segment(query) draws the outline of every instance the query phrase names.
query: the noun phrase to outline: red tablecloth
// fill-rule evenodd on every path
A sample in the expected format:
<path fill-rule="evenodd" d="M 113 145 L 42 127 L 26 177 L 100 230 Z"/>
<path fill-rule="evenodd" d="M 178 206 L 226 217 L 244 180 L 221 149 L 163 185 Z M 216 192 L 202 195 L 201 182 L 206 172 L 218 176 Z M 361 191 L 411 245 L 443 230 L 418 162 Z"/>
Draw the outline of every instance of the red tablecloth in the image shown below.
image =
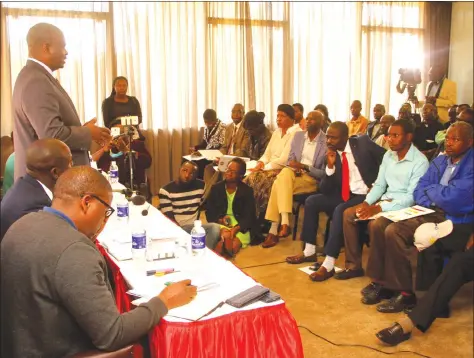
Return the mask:
<path fill-rule="evenodd" d="M 155 358 L 214 358 L 243 358 L 247 357 L 272 358 L 304 358 L 301 338 L 296 322 L 284 304 L 237 312 L 219 317 L 197 322 L 181 323 L 162 320 L 149 335 L 151 355 Z M 117 306 L 122 313 L 131 310 L 131 299 L 126 293 L 127 285 L 117 266 L 102 247 L 98 245 L 99 249 L 106 258 L 113 273 L 115 284 Z M 141 352 L 135 351 L 136 356 L 141 356 Z"/>

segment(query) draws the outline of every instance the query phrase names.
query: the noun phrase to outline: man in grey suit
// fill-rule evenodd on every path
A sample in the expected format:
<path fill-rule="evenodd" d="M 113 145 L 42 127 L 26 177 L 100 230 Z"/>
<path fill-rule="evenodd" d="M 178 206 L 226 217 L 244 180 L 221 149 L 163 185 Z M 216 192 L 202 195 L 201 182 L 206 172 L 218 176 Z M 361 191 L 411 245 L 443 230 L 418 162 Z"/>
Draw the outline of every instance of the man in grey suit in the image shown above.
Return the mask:
<path fill-rule="evenodd" d="M 110 130 L 95 126 L 96 118 L 82 125 L 74 105 L 67 93 L 53 76 L 54 71 L 64 67 L 67 54 L 64 36 L 60 29 L 52 25 L 44 23 L 38 23 L 28 31 L 27 40 L 29 51 L 29 58 L 24 68 L 20 71 L 15 84 L 13 95 L 14 134 L 15 150 L 15 179 L 26 174 L 26 150 L 35 140 L 45 138 L 53 138 L 61 140 L 69 146 L 72 154 L 74 165 L 89 165 L 89 150 L 92 140 L 102 144 L 110 140 Z"/>
<path fill-rule="evenodd" d="M 112 190 L 106 178 L 89 166 L 78 166 L 69 169 L 60 176 L 54 188 L 52 206 L 24 216 L 12 225 L 1 243 L 0 273 L 1 297 L 1 356 L 11 358 L 34 357 L 66 357 L 93 349 L 112 351 L 120 349 L 135 342 L 149 332 L 169 310 L 189 303 L 197 294 L 196 287 L 191 285 L 190 280 L 184 280 L 168 286 L 157 296 L 127 313 L 120 314 L 116 306 L 113 292 L 108 279 L 106 261 L 93 242 L 114 210 L 110 206 L 112 199 Z"/>

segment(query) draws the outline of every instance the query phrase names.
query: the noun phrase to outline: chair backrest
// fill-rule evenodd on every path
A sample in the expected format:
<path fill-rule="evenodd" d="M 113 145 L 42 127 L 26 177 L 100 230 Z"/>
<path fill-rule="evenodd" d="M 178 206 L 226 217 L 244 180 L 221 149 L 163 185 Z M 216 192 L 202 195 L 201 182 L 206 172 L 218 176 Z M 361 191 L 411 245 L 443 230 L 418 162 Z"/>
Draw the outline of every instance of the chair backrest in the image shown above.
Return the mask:
<path fill-rule="evenodd" d="M 0 139 L 1 144 L 1 148 L 0 157 L 1 155 L 0 164 L 0 176 L 3 177 L 6 163 L 8 159 L 8 158 L 13 152 L 14 151 L 13 146 L 13 142 L 10 136 L 2 136 Z"/>
<path fill-rule="evenodd" d="M 119 350 L 112 352 L 108 352 L 96 350 L 86 351 L 88 352 L 79 353 L 69 358 L 132 358 L 133 356 L 133 345 L 130 345 Z"/>

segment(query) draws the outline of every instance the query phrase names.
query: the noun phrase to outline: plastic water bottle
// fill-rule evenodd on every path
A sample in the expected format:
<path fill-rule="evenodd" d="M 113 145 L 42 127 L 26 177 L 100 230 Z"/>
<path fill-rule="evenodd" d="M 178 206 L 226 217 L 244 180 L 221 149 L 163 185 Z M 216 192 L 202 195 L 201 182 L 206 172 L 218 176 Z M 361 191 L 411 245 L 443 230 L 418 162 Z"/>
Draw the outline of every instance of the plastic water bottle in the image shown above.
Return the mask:
<path fill-rule="evenodd" d="M 132 258 L 134 262 L 140 265 L 144 265 L 146 262 L 147 242 L 147 238 L 145 229 L 135 227 L 132 231 Z"/>
<path fill-rule="evenodd" d="M 118 221 L 124 223 L 128 223 L 129 219 L 129 203 L 125 197 L 122 197 L 118 200 L 117 205 L 117 217 Z"/>
<path fill-rule="evenodd" d="M 112 161 L 111 164 L 109 172 L 109 180 L 110 184 L 112 184 L 117 183 L 119 178 L 118 173 L 118 167 L 115 161 Z"/>
<path fill-rule="evenodd" d="M 205 253 L 206 232 L 202 226 L 202 222 L 199 220 L 194 221 L 194 226 L 191 232 L 191 241 L 193 254 L 197 256 L 203 256 Z"/>

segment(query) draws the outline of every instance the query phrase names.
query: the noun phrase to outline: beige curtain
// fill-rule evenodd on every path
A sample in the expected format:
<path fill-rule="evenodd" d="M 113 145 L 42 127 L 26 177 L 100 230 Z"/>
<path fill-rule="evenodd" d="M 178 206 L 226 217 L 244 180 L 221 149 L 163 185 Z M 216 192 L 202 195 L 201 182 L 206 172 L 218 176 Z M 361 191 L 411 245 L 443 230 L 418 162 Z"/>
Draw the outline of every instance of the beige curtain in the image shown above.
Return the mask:
<path fill-rule="evenodd" d="M 11 111 L 11 96 L 16 77 L 26 63 L 28 56 L 28 48 L 26 42 L 26 36 L 29 29 L 34 25 L 40 22 L 50 23 L 60 28 L 64 33 L 68 55 L 65 67 L 55 72 L 55 76 L 68 93 L 74 103 L 82 121 L 86 121 L 100 115 L 101 101 L 106 92 L 106 83 L 111 82 L 111 74 L 110 67 L 111 59 L 106 50 L 107 43 L 106 32 L 106 12 L 108 8 L 108 3 L 2 3 L 2 62 L 1 66 L 2 78 L 2 134 L 6 131 L 13 129 L 13 117 Z"/>

